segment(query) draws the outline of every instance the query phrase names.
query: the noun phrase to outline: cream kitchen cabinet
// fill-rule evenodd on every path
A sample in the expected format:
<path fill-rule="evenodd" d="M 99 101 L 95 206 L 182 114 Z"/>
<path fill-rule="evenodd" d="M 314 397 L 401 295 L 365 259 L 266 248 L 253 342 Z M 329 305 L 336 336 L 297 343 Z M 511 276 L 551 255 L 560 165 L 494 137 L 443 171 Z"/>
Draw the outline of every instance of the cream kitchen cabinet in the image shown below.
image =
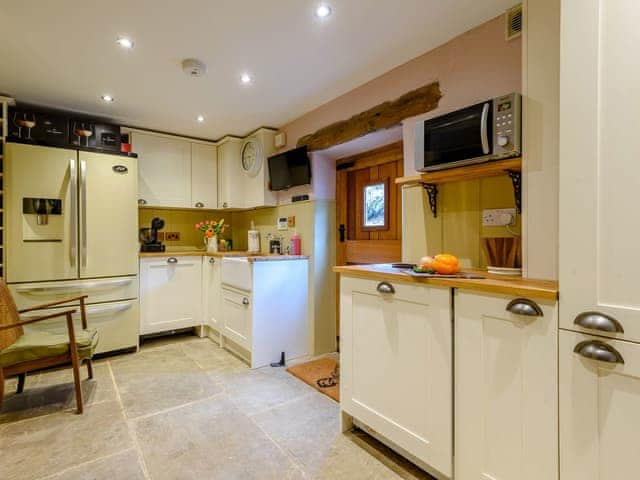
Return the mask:
<path fill-rule="evenodd" d="M 241 164 L 241 151 L 243 140 L 235 137 L 225 137 L 218 143 L 218 208 L 245 208 L 244 197 L 246 193 L 244 187 L 244 175 Z"/>
<path fill-rule="evenodd" d="M 210 327 L 220 334 L 222 315 L 222 297 L 221 274 L 221 268 L 222 258 L 209 257 L 204 256 L 202 260 L 202 268 L 203 278 L 202 282 L 203 288 L 203 298 L 204 324 Z"/>
<path fill-rule="evenodd" d="M 559 346 L 560 406 L 560 475 L 562 480 L 626 480 L 638 478 L 640 467 L 640 444 L 638 440 L 640 425 L 640 345 L 629 342 L 595 337 L 568 331 L 561 331 Z"/>
<path fill-rule="evenodd" d="M 640 342 L 640 296 L 638 292 L 638 273 L 640 269 L 640 250 L 637 243 L 640 232 L 640 217 L 634 213 L 640 190 L 640 136 L 637 131 L 637 116 L 640 111 L 640 62 L 629 51 L 640 44 L 640 31 L 636 25 L 640 14 L 640 3 L 632 0 L 562 0 L 561 52 L 560 179 L 560 282 L 562 289 L 560 308 L 560 327 L 600 335 Z"/>
<path fill-rule="evenodd" d="M 439 478 L 451 478 L 453 457 L 452 444 L 452 314 L 450 289 L 354 278 L 343 274 L 341 280 L 340 306 L 341 318 L 341 407 L 344 419 L 353 418 L 394 444 L 401 452 L 407 454 Z M 348 428 L 349 422 L 345 421 L 342 428 Z"/>
<path fill-rule="evenodd" d="M 177 329 L 200 326 L 202 322 L 202 257 L 198 256 L 191 257 L 187 256 L 173 257 L 172 256 L 143 258 L 140 262 L 140 334 L 144 335 Z"/>
<path fill-rule="evenodd" d="M 217 154 L 217 148 L 214 144 L 195 143 L 191 143 L 191 206 L 197 208 L 216 209 L 218 201 L 218 177 Z"/>
<path fill-rule="evenodd" d="M 222 335 L 225 339 L 229 339 L 246 351 L 250 352 L 252 345 L 252 307 L 251 296 L 248 292 L 244 292 L 233 288 L 223 287 L 221 296 L 222 304 Z"/>
<path fill-rule="evenodd" d="M 184 208 L 204 208 L 217 209 L 218 185 L 217 147 L 213 144 L 194 142 L 184 138 L 132 131 L 132 147 L 139 156 L 138 171 L 139 205 L 150 206 Z"/>
<path fill-rule="evenodd" d="M 275 131 L 269 129 L 261 128 L 250 137 L 246 139 L 241 148 L 249 148 L 256 153 L 255 162 L 257 163 L 251 168 L 240 161 L 243 168 L 244 198 L 244 208 L 250 208 L 265 206 L 273 206 L 277 205 L 277 192 L 269 190 L 269 183 L 268 158 L 275 152 L 274 141 Z M 241 160 L 243 153 L 241 149 Z"/>
<path fill-rule="evenodd" d="M 454 295 L 455 317 L 455 480 L 503 479 L 524 480 L 558 479 L 557 337 L 558 327 L 557 305 L 555 301 L 531 301 L 498 295 L 478 294 L 457 290 Z"/>
<path fill-rule="evenodd" d="M 138 178 L 139 204 L 144 205 L 166 207 L 178 207 L 187 208 L 191 207 L 191 143 L 182 139 L 134 131 L 131 135 L 132 147 L 138 155 Z"/>

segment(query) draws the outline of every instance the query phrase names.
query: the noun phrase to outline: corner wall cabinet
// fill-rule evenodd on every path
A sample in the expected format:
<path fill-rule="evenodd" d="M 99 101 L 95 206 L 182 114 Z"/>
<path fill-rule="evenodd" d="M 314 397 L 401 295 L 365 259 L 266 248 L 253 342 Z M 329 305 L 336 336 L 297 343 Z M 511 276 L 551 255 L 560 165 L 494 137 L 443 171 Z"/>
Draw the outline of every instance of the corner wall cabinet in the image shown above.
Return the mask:
<path fill-rule="evenodd" d="M 139 177 L 138 185 L 140 206 L 170 207 L 179 208 L 204 208 L 213 209 L 217 208 L 218 182 L 217 149 L 215 144 L 195 142 L 183 138 L 136 131 L 131 131 L 132 149 L 138 153 Z"/>
<path fill-rule="evenodd" d="M 261 128 L 245 139 L 228 136 L 218 142 L 219 154 L 219 208 L 228 208 L 247 209 L 266 206 L 277 206 L 277 193 L 269 189 L 268 157 L 275 152 L 274 142 L 275 130 Z"/>

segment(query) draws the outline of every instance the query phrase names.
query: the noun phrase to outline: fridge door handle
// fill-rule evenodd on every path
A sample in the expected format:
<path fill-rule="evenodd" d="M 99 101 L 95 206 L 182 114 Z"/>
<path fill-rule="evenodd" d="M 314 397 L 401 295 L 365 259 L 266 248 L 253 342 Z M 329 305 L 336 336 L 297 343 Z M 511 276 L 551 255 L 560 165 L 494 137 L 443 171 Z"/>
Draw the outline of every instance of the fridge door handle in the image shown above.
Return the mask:
<path fill-rule="evenodd" d="M 71 158 L 69 163 L 70 179 L 70 201 L 71 205 L 70 210 L 70 235 L 71 239 L 70 252 L 70 263 L 72 268 L 77 268 L 78 242 L 77 222 L 78 214 L 77 183 L 77 178 L 76 159 Z"/>
<path fill-rule="evenodd" d="M 80 224 L 81 238 L 81 267 L 86 269 L 87 263 L 87 235 L 86 190 L 86 179 L 87 175 L 86 160 L 80 160 L 80 206 L 81 214 L 80 218 L 81 226 Z"/>

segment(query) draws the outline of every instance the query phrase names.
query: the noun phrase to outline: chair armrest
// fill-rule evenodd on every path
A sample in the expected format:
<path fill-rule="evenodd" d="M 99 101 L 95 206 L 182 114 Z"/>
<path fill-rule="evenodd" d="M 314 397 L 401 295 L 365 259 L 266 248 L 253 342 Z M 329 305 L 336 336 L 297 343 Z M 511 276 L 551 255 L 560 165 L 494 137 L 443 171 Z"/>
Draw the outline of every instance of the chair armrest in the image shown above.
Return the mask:
<path fill-rule="evenodd" d="M 19 310 L 19 313 L 25 313 L 33 311 L 40 310 L 68 303 L 75 301 L 81 300 L 85 300 L 89 296 L 87 295 L 78 296 L 66 299 L 38 305 L 31 307 L 25 309 Z"/>
<path fill-rule="evenodd" d="M 70 309 L 59 312 L 22 321 L 7 325 L 0 326 L 0 331 L 18 327 L 54 318 L 66 316 L 68 319 L 72 317 L 70 316 L 78 310 L 76 309 Z"/>

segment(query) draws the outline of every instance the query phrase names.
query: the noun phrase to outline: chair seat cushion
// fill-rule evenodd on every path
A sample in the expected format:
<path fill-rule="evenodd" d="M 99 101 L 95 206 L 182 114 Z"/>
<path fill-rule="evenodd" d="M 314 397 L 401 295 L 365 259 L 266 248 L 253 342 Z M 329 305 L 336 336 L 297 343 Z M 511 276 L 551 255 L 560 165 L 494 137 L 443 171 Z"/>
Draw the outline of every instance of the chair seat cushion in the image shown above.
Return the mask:
<path fill-rule="evenodd" d="M 64 354 L 69 352 L 69 338 L 67 333 L 53 333 L 37 329 L 29 329 L 25 328 L 24 333 L 18 340 L 8 347 L 0 352 L 0 367 L 7 367 L 25 362 L 48 358 Z M 76 341 L 80 360 L 90 359 L 93 355 L 98 342 L 99 336 L 96 330 L 91 329 L 75 331 Z"/>

